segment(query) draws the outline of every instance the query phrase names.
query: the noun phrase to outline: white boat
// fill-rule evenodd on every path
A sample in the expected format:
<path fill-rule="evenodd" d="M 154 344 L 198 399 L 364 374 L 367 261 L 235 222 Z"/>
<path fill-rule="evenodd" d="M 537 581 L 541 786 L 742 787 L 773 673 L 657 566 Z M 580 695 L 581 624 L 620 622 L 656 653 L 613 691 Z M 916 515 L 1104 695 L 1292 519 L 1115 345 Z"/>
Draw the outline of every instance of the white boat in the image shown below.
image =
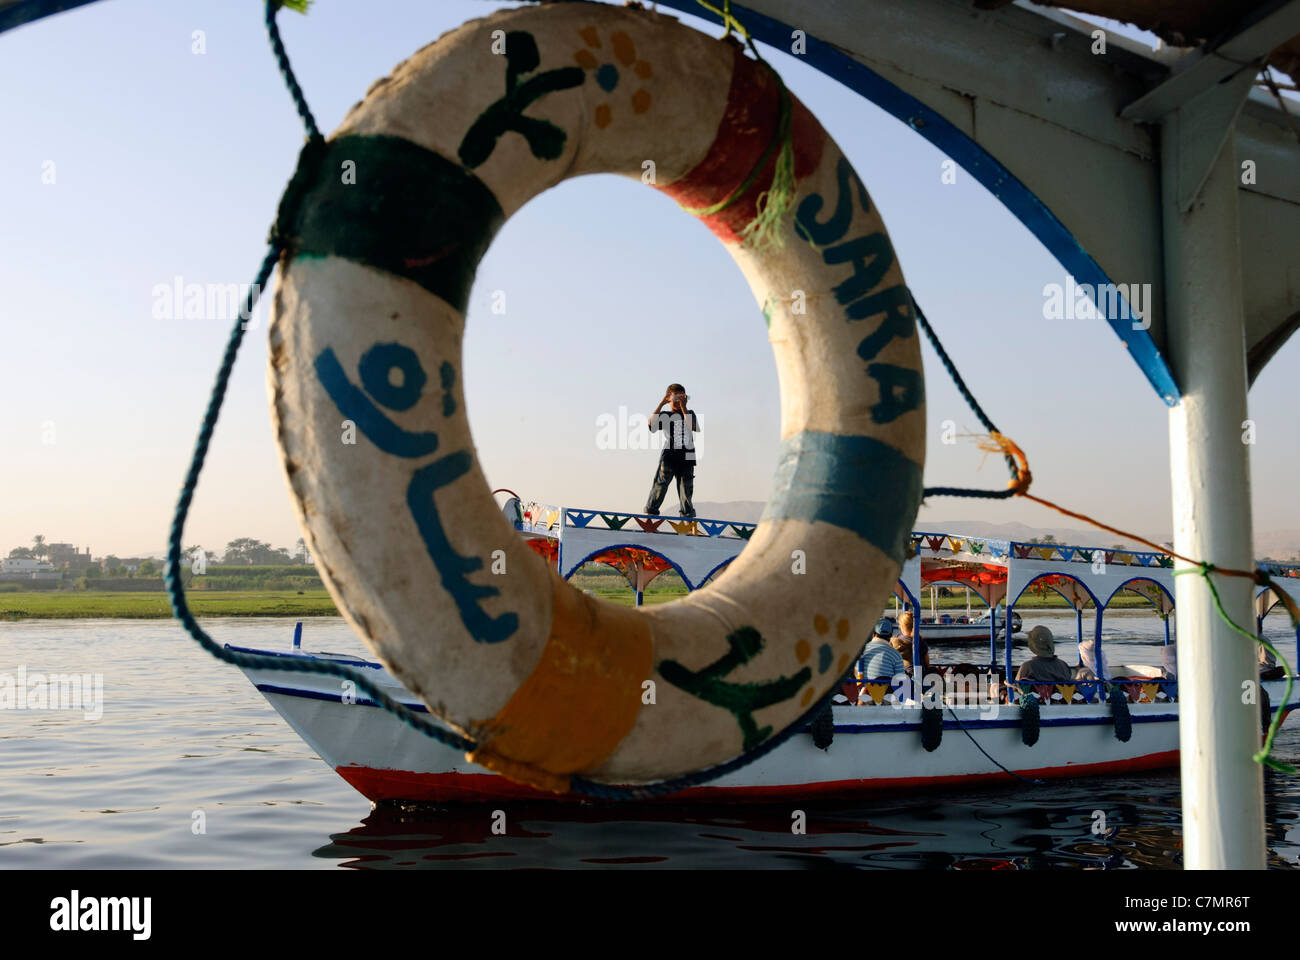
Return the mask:
<path fill-rule="evenodd" d="M 994 618 L 989 612 L 979 616 L 944 614 L 933 617 L 921 618 L 921 628 L 926 642 L 932 646 L 948 643 L 988 640 L 994 623 Z M 1013 611 L 1012 620 L 1013 627 L 1012 636 L 1022 635 L 1022 622 L 1021 615 Z M 996 624 L 998 636 L 1005 637 L 1006 629 L 1006 620 L 1002 617 Z"/>
<path fill-rule="evenodd" d="M 827 749 L 819 749 L 810 730 L 798 732 L 763 757 L 712 782 L 670 795 L 673 801 L 748 802 L 812 796 L 849 796 L 883 790 L 1139 772 L 1178 765 L 1178 707 L 1175 682 L 1160 679 L 1158 667 L 1125 667 L 1144 680 L 1125 682 L 1132 736 L 1121 742 L 1111 704 L 1086 701 L 1085 685 L 1032 685 L 1055 699 L 1038 711 L 1036 743 L 1026 745 L 1028 721 L 1019 703 L 976 703 L 958 706 L 962 691 L 954 690 L 945 699 L 941 737 L 935 750 L 924 749 L 921 705 L 913 703 L 846 704 L 832 706 L 833 736 Z M 277 670 L 244 669 L 249 679 L 286 721 L 331 768 L 370 800 L 443 803 L 556 798 L 467 762 L 465 755 L 416 731 L 368 699 L 344 693 L 337 677 Z M 416 712 L 428 711 L 377 663 L 346 655 L 232 648 L 241 652 L 327 660 L 364 670 L 387 692 Z M 1274 711 L 1282 702 L 1285 680 L 1264 682 Z M 1287 714 L 1300 704 L 1300 686 L 1285 707 Z M 1067 691 L 1076 702 L 1066 705 L 1060 698 Z"/>
<path fill-rule="evenodd" d="M 944 700 L 941 711 L 921 707 L 907 677 L 844 682 L 829 718 L 797 732 L 759 759 L 706 784 L 671 794 L 673 800 L 751 801 L 1012 780 L 1128 773 L 1178 765 L 1178 680 L 1158 666 L 1106 666 L 1100 643 L 1105 601 L 1123 589 L 1144 593 L 1162 613 L 1172 606 L 1170 563 L 1161 555 L 917 533 L 897 589 L 918 613 L 921 582 L 953 582 L 976 589 L 988 604 L 1014 600 L 1040 579 L 1076 608 L 1081 660 L 1123 692 L 1122 704 L 1107 703 L 1107 683 L 1006 684 L 1014 673 L 1004 628 L 1000 652 L 990 630 L 977 635 L 990 638 L 990 659 L 963 677 L 948 677 L 931 689 Z M 423 735 L 367 699 L 344 691 L 337 677 L 293 671 L 244 668 L 250 681 L 321 758 L 371 801 L 397 800 L 439 803 L 553 797 L 474 765 L 460 752 Z M 691 590 L 703 585 L 743 549 L 754 524 L 667 518 L 521 504 L 513 497 L 504 508 L 522 534 L 567 578 L 589 560 L 618 567 L 638 596 L 661 570 L 676 569 Z M 277 657 L 325 660 L 362 670 L 401 703 L 422 714 L 428 710 L 378 663 L 347 655 L 303 652 L 296 637 L 291 651 L 232 649 Z M 1285 680 L 1265 681 L 1267 716 L 1300 705 L 1300 686 L 1284 704 Z M 1300 597 L 1300 566 L 1265 564 L 1289 595 Z M 1088 598 L 1098 598 L 1095 634 L 1083 640 L 1083 607 Z M 1278 600 L 1272 590 L 1260 590 L 1255 601 L 1261 619 Z M 929 639 L 936 626 L 922 623 L 921 634 Z M 1031 692 L 1040 706 L 1025 706 Z"/>

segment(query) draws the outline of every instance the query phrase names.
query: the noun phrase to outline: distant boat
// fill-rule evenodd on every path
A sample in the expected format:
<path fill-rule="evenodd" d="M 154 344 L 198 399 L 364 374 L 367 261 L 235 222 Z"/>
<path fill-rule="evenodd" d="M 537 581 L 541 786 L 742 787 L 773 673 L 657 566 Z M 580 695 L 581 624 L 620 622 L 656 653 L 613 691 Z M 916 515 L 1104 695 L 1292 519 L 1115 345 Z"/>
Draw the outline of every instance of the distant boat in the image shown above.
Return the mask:
<path fill-rule="evenodd" d="M 969 617 L 965 615 L 950 615 L 942 614 L 935 618 L 930 617 L 922 618 L 921 623 L 922 634 L 926 642 L 932 645 L 969 641 L 986 641 L 990 639 L 990 614 L 986 613 L 977 617 Z M 1013 637 L 1022 633 L 1022 619 L 1018 612 L 1012 611 Z M 1005 620 L 1000 617 L 997 626 L 999 637 L 1005 639 L 1006 631 Z"/>

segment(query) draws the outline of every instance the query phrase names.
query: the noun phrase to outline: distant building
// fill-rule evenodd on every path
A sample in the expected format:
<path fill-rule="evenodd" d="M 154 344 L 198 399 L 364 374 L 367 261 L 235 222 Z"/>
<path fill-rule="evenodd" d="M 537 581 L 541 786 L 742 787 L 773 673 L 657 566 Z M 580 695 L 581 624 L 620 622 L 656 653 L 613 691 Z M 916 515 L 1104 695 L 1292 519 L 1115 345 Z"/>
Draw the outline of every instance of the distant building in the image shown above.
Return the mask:
<path fill-rule="evenodd" d="M 57 579 L 60 575 L 51 563 L 33 558 L 9 557 L 0 561 L 0 577 L 7 579 Z"/>
<path fill-rule="evenodd" d="M 55 569 L 65 570 L 75 575 L 82 573 L 92 562 L 89 547 L 82 551 L 78 550 L 73 544 L 63 543 L 54 543 L 46 545 L 47 557 Z"/>

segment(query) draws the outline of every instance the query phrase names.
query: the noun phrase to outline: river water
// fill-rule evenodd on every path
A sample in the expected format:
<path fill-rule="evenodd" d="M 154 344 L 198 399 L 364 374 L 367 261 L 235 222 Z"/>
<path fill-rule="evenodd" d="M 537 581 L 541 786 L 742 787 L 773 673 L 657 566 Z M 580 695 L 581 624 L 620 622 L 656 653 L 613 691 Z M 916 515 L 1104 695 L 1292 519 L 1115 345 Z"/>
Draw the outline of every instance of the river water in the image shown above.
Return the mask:
<path fill-rule="evenodd" d="M 318 759 L 238 671 L 207 656 L 171 621 L 16 621 L 0 624 L 0 672 L 102 674 L 102 717 L 87 719 L 83 711 L 13 710 L 0 711 L 0 868 L 83 868 L 429 868 L 603 867 L 956 869 L 1179 867 L 1181 831 L 1177 772 L 1056 783 L 878 796 L 850 803 L 806 801 L 807 834 L 793 835 L 791 803 L 754 807 L 508 804 L 505 836 L 493 833 L 494 810 L 483 806 L 407 811 L 372 806 Z M 1270 863 L 1278 868 L 1300 865 L 1300 778 L 1265 772 Z M 1105 624 L 1104 641 L 1109 663 L 1159 663 L 1163 626 L 1153 615 L 1112 615 Z M 204 625 L 218 641 L 279 649 L 289 647 L 293 621 L 260 619 L 213 619 Z M 367 652 L 340 618 L 307 620 L 304 648 L 363 654 Z M 1286 617 L 1275 613 L 1267 619 L 1265 635 L 1290 658 L 1296 647 Z M 1059 638 L 1075 636 L 1073 615 L 1029 613 L 1023 626 L 1046 623 Z M 1276 755 L 1300 764 L 1300 737 L 1291 720 L 1278 736 Z M 936 650 L 934 660 L 987 659 L 987 643 Z M 1105 831 L 1093 834 L 1097 810 L 1105 811 Z"/>

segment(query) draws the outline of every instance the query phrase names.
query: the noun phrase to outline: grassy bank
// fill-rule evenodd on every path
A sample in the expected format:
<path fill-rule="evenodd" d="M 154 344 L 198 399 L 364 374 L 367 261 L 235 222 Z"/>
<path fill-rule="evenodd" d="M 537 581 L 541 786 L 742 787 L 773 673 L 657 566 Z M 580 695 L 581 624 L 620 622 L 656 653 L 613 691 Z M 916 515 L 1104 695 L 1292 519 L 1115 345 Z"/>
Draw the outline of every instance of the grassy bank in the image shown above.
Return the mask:
<path fill-rule="evenodd" d="M 92 590 L 0 592 L 0 620 L 91 618 L 164 618 L 172 616 L 166 594 L 161 591 L 100 591 Z M 327 591 L 319 588 L 302 590 L 256 589 L 237 590 L 221 589 L 189 590 L 186 598 L 199 617 L 243 616 L 292 617 L 333 616 L 338 613 Z M 635 596 L 622 577 L 611 571 L 587 569 L 571 578 L 571 584 L 613 604 L 633 606 Z M 643 595 L 646 606 L 664 603 L 686 596 L 685 586 L 676 574 L 664 574 L 653 582 Z M 1070 609 L 1055 593 L 1042 597 L 1027 593 L 1015 604 L 1018 611 Z M 1120 594 L 1109 604 L 1108 611 L 1154 612 L 1150 604 L 1140 597 Z M 964 597 L 940 598 L 936 607 L 941 611 L 965 612 Z M 981 615 L 985 609 L 980 603 L 972 603 L 972 614 Z M 922 609 L 928 617 L 930 606 L 927 595 Z"/>
<path fill-rule="evenodd" d="M 173 616 L 166 595 L 161 592 L 121 592 L 60 591 L 50 592 L 0 593 L 0 620 L 29 619 L 118 618 L 165 618 Z M 312 590 L 301 593 L 268 591 L 192 591 L 186 594 L 191 608 L 198 617 L 240 616 L 301 617 L 338 615 L 335 605 L 325 590 Z"/>

